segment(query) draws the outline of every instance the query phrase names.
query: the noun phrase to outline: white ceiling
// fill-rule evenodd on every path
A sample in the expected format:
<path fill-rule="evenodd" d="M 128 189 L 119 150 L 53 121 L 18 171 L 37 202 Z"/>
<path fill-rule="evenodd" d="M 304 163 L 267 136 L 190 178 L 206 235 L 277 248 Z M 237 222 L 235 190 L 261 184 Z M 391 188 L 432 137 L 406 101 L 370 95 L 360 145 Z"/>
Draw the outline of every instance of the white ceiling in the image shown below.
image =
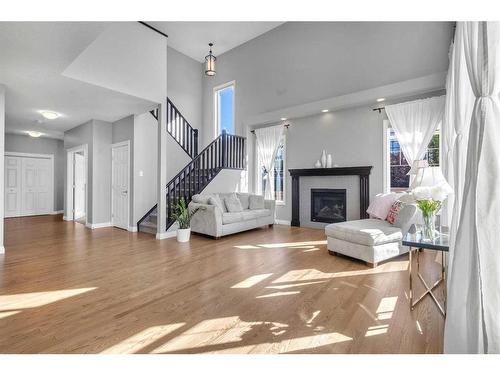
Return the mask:
<path fill-rule="evenodd" d="M 214 42 L 213 52 L 216 57 L 254 38 L 267 32 L 285 22 L 147 22 L 152 26 L 165 33 L 169 36 L 168 41 L 169 46 L 186 55 L 198 61 L 203 62 L 205 57 L 208 53 L 209 48 L 208 43 Z"/>
<path fill-rule="evenodd" d="M 110 25 L 109 23 L 81 22 L 26 22 L 22 23 L 12 22 L 0 22 L 0 82 L 6 86 L 6 132 L 22 133 L 28 130 L 37 130 L 50 137 L 61 138 L 63 132 L 91 119 L 97 119 L 107 121 L 115 121 L 133 113 L 141 113 L 151 107 L 153 103 L 139 98 L 123 94 L 66 77 L 61 74 L 76 57 Z M 51 110 L 60 113 L 61 117 L 55 120 L 44 120 L 38 111 Z"/>

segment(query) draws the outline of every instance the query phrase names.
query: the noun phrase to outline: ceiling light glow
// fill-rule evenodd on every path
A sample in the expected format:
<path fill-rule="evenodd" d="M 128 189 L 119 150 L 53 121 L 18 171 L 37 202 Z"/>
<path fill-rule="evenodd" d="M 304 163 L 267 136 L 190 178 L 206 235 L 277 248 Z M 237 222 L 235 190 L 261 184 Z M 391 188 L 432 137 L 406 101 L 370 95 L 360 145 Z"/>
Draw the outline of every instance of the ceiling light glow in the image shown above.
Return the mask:
<path fill-rule="evenodd" d="M 41 136 L 42 134 L 41 132 L 35 131 L 27 131 L 27 134 L 32 137 L 37 138 Z"/>
<path fill-rule="evenodd" d="M 386 100 L 385 98 L 377 98 L 376 101 L 378 102 L 382 102 Z"/>
<path fill-rule="evenodd" d="M 286 121 L 288 119 L 284 117 L 283 117 L 279 119 L 282 121 Z"/>
<path fill-rule="evenodd" d="M 61 116 L 59 113 L 52 111 L 48 111 L 42 110 L 44 111 L 40 111 L 40 114 L 45 118 L 49 120 L 53 120 L 56 119 Z"/>
<path fill-rule="evenodd" d="M 329 112 L 329 110 L 328 109 L 324 109 L 320 112 L 325 113 Z"/>

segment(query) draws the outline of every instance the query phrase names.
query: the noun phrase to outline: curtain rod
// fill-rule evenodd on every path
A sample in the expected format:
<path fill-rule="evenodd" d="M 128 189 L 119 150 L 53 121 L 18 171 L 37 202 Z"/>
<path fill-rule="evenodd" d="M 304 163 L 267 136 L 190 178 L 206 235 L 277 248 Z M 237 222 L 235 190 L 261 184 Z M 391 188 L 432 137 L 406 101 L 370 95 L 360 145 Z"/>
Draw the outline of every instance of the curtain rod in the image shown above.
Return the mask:
<path fill-rule="evenodd" d="M 289 124 L 284 124 L 283 126 L 286 128 L 287 128 L 291 125 Z M 253 134 L 255 134 L 255 130 L 253 130 L 249 131 Z"/>
<path fill-rule="evenodd" d="M 167 38 L 168 38 L 168 35 L 162 32 L 156 28 L 152 26 L 145 22 L 141 21 L 137 21 L 137 22 L 150 29 L 158 33 Z"/>

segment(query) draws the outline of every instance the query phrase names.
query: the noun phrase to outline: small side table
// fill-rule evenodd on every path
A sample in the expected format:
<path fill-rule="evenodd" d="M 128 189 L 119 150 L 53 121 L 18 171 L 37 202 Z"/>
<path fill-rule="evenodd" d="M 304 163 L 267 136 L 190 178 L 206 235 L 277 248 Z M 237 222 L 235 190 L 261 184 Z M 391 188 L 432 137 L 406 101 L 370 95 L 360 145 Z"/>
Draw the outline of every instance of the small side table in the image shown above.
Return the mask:
<path fill-rule="evenodd" d="M 420 228 L 417 226 L 415 230 L 406 234 L 402 241 L 402 245 L 409 247 L 409 289 L 410 305 L 411 311 L 427 294 L 431 297 L 439 309 L 442 315 L 446 318 L 446 310 L 445 312 L 446 300 L 443 307 L 439 302 L 433 292 L 433 290 L 445 280 L 445 252 L 449 252 L 449 242 L 448 227 L 441 227 L 441 231 L 437 233 L 435 238 L 432 242 L 424 240 Z M 441 263 L 441 277 L 431 286 L 429 286 L 422 276 L 420 272 L 419 253 L 421 249 L 426 249 L 440 251 L 442 256 Z M 416 251 L 417 267 L 417 273 L 418 277 L 424 286 L 426 290 L 421 296 L 414 300 L 412 269 L 412 259 Z"/>

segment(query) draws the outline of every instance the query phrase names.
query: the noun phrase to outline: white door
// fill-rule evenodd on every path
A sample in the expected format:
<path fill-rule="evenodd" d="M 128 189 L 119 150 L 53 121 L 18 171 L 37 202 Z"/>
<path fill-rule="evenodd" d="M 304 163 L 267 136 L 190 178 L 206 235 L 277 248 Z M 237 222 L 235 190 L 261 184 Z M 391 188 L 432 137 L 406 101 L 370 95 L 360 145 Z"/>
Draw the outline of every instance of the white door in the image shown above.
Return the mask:
<path fill-rule="evenodd" d="M 85 157 L 82 154 L 76 153 L 74 155 L 74 220 L 84 217 L 86 214 L 86 209 L 85 204 L 86 194 L 85 190 L 86 186 Z"/>
<path fill-rule="evenodd" d="M 52 175 L 51 171 L 52 165 L 52 161 L 49 159 L 40 158 L 42 159 L 35 159 L 36 163 L 35 182 L 35 200 L 36 214 L 47 214 L 51 213 L 52 209 L 52 201 L 53 195 L 52 188 Z"/>
<path fill-rule="evenodd" d="M 12 217 L 19 216 L 21 213 L 21 158 L 17 157 L 6 156 L 5 159 L 5 198 L 4 202 L 5 212 L 5 217 Z"/>
<path fill-rule="evenodd" d="M 128 145 L 123 145 L 119 146 L 113 146 L 112 151 L 112 225 L 124 229 L 128 229 L 129 203 L 129 152 Z"/>
<path fill-rule="evenodd" d="M 34 215 L 37 213 L 36 204 L 36 180 L 37 160 L 33 158 L 22 158 L 22 176 L 21 180 L 22 192 L 21 215 Z"/>

